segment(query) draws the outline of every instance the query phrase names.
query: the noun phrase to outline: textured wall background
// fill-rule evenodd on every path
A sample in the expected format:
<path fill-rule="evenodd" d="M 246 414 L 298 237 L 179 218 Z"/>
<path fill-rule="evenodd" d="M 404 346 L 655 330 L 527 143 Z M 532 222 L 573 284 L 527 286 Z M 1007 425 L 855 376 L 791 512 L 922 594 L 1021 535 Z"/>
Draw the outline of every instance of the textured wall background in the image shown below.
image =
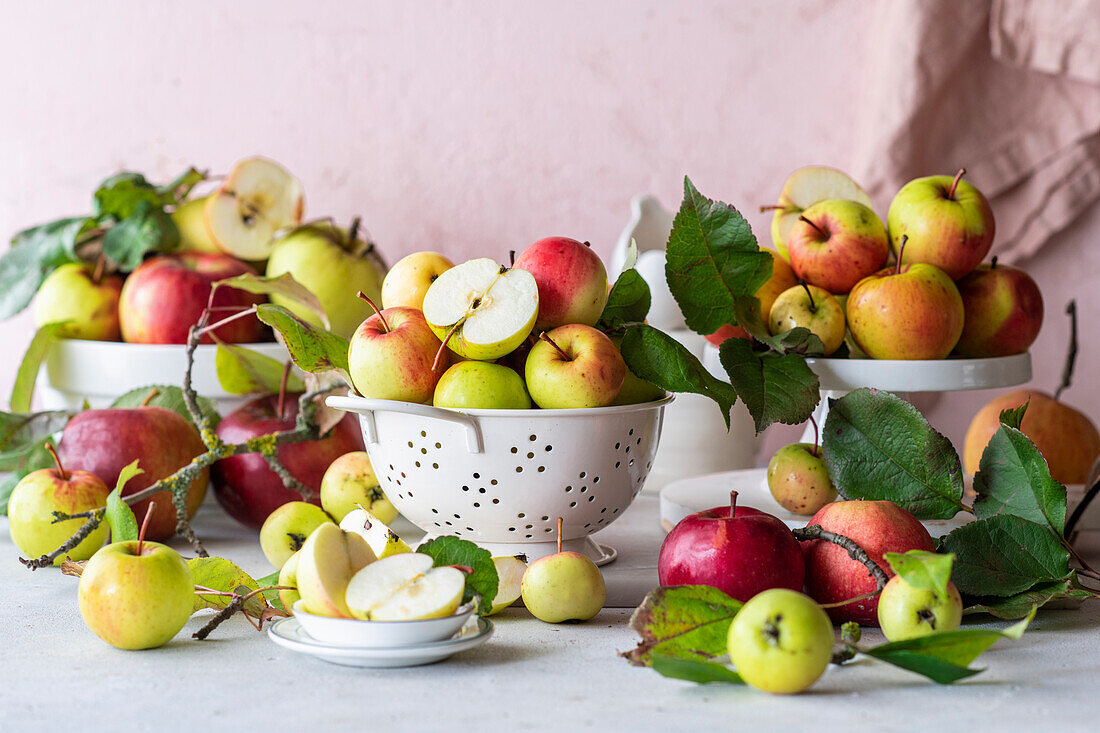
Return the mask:
<path fill-rule="evenodd" d="M 0 231 L 7 233 L 44 220 L 86 210 L 97 181 L 124 167 L 163 181 L 191 163 L 223 172 L 238 158 L 258 152 L 282 161 L 304 181 L 308 216 L 360 214 L 391 262 L 417 248 L 439 249 L 459 259 L 477 255 L 502 257 L 545 235 L 562 234 L 588 239 L 605 257 L 628 218 L 631 195 L 649 191 L 676 206 L 686 172 L 703 192 L 741 207 L 763 242 L 769 241 L 767 219 L 755 206 L 772 201 L 789 171 L 816 162 L 849 169 L 866 67 L 862 62 L 870 9 L 858 0 L 805 0 L 733 2 L 438 2 L 302 3 L 264 2 L 162 4 L 130 2 L 22 4 L 10 8 L 0 30 L 0 94 L 7 112 L 0 116 Z M 1088 245 L 1100 230 L 1100 215 L 1090 214 L 1028 266 L 1047 295 L 1048 319 L 1034 352 L 1037 383 L 1050 389 L 1057 382 L 1066 330 L 1060 307 L 1077 296 L 1085 325 L 1077 386 L 1066 397 L 1100 416 L 1100 391 L 1092 378 L 1100 341 L 1089 328 L 1100 298 L 1092 284 L 1100 268 L 1100 249 Z M 990 395 L 970 394 L 948 400 L 924 400 L 933 422 L 959 440 L 972 413 Z M 6 390 L 32 328 L 26 315 L 0 325 L 0 385 Z M 798 433 L 788 428 L 769 445 Z"/>

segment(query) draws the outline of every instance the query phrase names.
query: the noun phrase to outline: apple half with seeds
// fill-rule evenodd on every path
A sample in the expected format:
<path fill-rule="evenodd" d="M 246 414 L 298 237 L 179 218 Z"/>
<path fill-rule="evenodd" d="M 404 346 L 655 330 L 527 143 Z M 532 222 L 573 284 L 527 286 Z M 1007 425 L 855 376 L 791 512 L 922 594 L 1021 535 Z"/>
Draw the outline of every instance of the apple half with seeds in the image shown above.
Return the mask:
<path fill-rule="evenodd" d="M 285 227 L 296 225 L 301 221 L 303 206 L 302 188 L 298 180 L 279 164 L 263 158 L 256 157 L 243 160 L 237 163 L 218 191 L 208 197 L 204 209 L 204 216 L 207 232 L 216 246 L 227 254 L 248 261 L 266 260 L 272 252 L 274 234 Z"/>
<path fill-rule="evenodd" d="M 344 598 L 350 581 L 357 572 L 375 561 L 376 557 L 367 542 L 358 534 L 344 531 L 333 523 L 324 523 L 311 533 L 299 552 L 296 570 L 296 581 L 303 605 L 308 612 L 324 616 L 348 618 L 352 615 Z"/>
<path fill-rule="evenodd" d="M 446 617 L 455 613 L 461 603 L 465 587 L 465 574 L 455 567 L 433 567 L 434 559 L 423 553 L 401 553 L 380 560 L 367 566 L 355 574 L 348 586 L 346 596 L 348 607 L 355 618 L 371 621 L 408 621 Z"/>

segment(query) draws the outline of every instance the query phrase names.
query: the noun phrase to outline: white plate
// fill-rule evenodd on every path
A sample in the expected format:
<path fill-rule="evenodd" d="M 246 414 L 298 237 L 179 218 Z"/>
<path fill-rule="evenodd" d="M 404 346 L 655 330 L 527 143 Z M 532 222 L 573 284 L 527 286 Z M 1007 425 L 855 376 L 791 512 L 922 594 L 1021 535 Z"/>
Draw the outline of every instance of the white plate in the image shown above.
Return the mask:
<path fill-rule="evenodd" d="M 310 655 L 337 665 L 367 668 L 386 668 L 418 666 L 442 661 L 456 653 L 476 647 L 488 640 L 493 632 L 493 625 L 488 619 L 477 618 L 476 625 L 468 625 L 452 638 L 437 642 L 389 648 L 350 647 L 319 642 L 306 634 L 299 620 L 293 617 L 279 619 L 269 627 L 268 634 L 275 643 L 293 651 Z"/>

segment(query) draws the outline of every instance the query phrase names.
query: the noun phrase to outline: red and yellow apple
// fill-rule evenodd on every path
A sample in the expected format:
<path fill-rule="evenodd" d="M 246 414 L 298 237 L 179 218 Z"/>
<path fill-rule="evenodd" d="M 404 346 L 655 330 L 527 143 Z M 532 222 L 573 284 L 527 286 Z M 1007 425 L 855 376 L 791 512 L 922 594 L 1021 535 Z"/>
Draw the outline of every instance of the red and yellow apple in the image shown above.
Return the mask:
<path fill-rule="evenodd" d="M 791 230 L 804 210 L 821 201 L 832 199 L 846 199 L 855 201 L 871 208 L 872 201 L 859 185 L 841 171 L 827 166 L 808 166 L 797 170 L 788 177 L 779 195 L 777 205 L 773 207 L 775 211 L 771 226 L 772 239 L 778 253 L 784 258 L 788 257 L 787 241 Z"/>
<path fill-rule="evenodd" d="M 974 358 L 1000 357 L 1026 352 L 1037 336 L 1042 325 L 1044 309 L 1041 292 L 1032 278 L 1021 269 L 998 264 L 995 256 L 991 264 L 979 266 L 956 283 L 964 306 L 964 322 L 962 334 L 955 349 L 962 355 Z"/>
<path fill-rule="evenodd" d="M 537 284 L 539 308 L 535 328 L 538 332 L 569 324 L 595 325 L 602 312 L 608 296 L 607 274 L 604 265 L 589 244 L 565 237 L 547 237 L 532 244 L 517 257 L 513 267 L 531 272 Z"/>
<path fill-rule="evenodd" d="M 791 229 L 787 244 L 791 266 L 798 278 L 836 294 L 847 293 L 859 281 L 882 267 L 886 262 L 889 252 L 886 230 L 881 221 L 869 207 L 857 202 L 843 199 L 832 199 L 817 203 L 805 210 Z"/>
<path fill-rule="evenodd" d="M 779 335 L 798 327 L 806 328 L 819 337 L 823 344 L 825 357 L 836 351 L 843 342 L 847 331 L 844 311 L 837 300 L 827 291 L 816 286 L 802 284 L 792 287 L 782 293 L 774 302 L 769 313 L 767 324 L 770 332 L 774 335 Z"/>
<path fill-rule="evenodd" d="M 447 353 L 443 352 L 437 365 L 436 360 L 441 348 L 440 341 L 420 310 L 408 307 L 393 307 L 375 314 L 361 324 L 351 339 L 348 357 L 350 375 L 355 388 L 363 397 L 423 403 L 431 402 L 437 383 L 451 361 Z"/>
<path fill-rule="evenodd" d="M 626 365 L 618 349 L 608 336 L 591 326 L 576 324 L 561 326 L 546 334 L 531 349 L 525 365 L 525 381 L 532 400 L 540 407 L 549 409 L 586 408 L 608 406 L 616 399 L 625 379 Z"/>

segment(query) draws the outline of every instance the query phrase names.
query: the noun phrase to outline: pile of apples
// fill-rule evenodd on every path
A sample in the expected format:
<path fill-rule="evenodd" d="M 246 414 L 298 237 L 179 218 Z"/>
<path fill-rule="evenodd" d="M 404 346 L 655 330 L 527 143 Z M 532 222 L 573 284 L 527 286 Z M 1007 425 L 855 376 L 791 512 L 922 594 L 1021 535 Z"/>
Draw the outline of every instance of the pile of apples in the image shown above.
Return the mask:
<path fill-rule="evenodd" d="M 564 237 L 551 237 L 537 241 L 520 254 L 511 267 L 485 257 L 454 265 L 440 253 L 414 252 L 394 265 L 382 282 L 382 308 L 361 324 L 352 337 L 348 355 L 350 376 L 357 391 L 364 397 L 433 404 L 439 407 L 469 409 L 589 408 L 649 401 L 663 397 L 663 391 L 630 373 L 614 341 L 595 327 L 609 295 L 606 268 L 587 243 Z"/>
<path fill-rule="evenodd" d="M 995 227 L 992 209 L 980 191 L 958 174 L 922 177 L 905 184 L 891 202 L 885 224 L 872 210 L 870 198 L 850 177 L 830 167 L 806 167 L 790 175 L 774 208 L 772 234 L 775 247 L 772 278 L 757 292 L 763 318 L 774 335 L 802 325 L 820 337 L 826 356 L 835 353 L 849 335 L 851 356 L 896 360 L 944 359 L 953 353 L 970 358 L 1006 356 L 1025 352 L 1037 336 L 1043 320 L 1043 301 L 1036 283 L 1022 270 L 992 262 L 981 265 L 993 242 Z M 748 337 L 739 327 L 725 326 L 709 338 L 716 344 L 731 336 Z"/>

